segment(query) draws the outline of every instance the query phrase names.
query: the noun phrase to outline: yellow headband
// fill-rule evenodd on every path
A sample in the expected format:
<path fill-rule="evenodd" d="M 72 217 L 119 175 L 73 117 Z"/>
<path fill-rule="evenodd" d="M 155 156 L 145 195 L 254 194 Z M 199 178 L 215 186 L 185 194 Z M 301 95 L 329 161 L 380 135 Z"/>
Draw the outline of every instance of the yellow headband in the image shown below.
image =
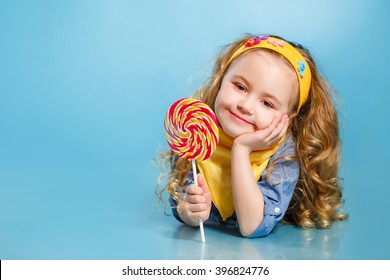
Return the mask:
<path fill-rule="evenodd" d="M 251 38 L 234 53 L 227 63 L 226 67 L 238 56 L 246 51 L 254 48 L 258 48 L 269 49 L 274 51 L 280 54 L 288 60 L 292 66 L 296 73 L 298 79 L 300 91 L 299 98 L 299 102 L 297 112 L 299 111 L 302 106 L 306 101 L 308 97 L 311 84 L 311 72 L 309 66 L 304 58 L 299 51 L 295 49 L 292 45 L 283 40 L 273 37 L 266 35 L 261 35 L 259 36 L 255 36 Z"/>

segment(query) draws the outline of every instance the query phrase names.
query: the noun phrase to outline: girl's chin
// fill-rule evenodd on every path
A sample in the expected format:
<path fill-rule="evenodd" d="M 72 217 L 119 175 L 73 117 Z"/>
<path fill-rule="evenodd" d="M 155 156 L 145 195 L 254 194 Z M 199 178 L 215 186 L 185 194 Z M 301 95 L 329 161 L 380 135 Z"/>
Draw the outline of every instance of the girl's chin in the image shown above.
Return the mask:
<path fill-rule="evenodd" d="M 229 136 L 234 139 L 244 134 L 250 133 L 255 131 L 250 130 L 246 130 L 242 128 L 244 127 L 236 127 L 238 128 L 232 127 L 221 127 L 223 128 L 225 133 Z"/>

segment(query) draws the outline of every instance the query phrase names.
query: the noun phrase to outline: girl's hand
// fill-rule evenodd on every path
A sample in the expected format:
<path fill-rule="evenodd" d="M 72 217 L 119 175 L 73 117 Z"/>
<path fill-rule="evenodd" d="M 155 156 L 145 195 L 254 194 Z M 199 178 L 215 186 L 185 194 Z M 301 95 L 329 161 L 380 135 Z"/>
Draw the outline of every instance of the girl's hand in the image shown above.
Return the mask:
<path fill-rule="evenodd" d="M 191 226 L 199 226 L 199 219 L 202 219 L 202 221 L 206 221 L 209 218 L 211 209 L 211 197 L 209 191 L 202 175 L 200 173 L 196 175 L 199 187 L 194 184 L 191 185 L 186 188 L 186 193 L 182 200 L 178 203 L 177 210 L 180 217 L 185 223 Z"/>
<path fill-rule="evenodd" d="M 252 133 L 248 133 L 241 135 L 235 139 L 234 144 L 236 146 L 242 147 L 246 149 L 249 153 L 255 150 L 259 150 L 267 148 L 275 144 L 282 139 L 288 128 L 289 123 L 289 119 L 287 115 L 284 115 L 280 118 L 273 119 L 273 120 L 269 126 L 263 129 L 256 131 Z"/>

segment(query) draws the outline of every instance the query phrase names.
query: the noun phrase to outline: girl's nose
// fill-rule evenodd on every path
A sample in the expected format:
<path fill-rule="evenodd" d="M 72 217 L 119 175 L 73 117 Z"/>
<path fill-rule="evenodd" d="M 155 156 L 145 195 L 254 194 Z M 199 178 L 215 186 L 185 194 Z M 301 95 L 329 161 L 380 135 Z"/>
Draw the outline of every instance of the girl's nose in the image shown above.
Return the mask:
<path fill-rule="evenodd" d="M 238 103 L 237 106 L 239 110 L 243 113 L 248 114 L 253 114 L 253 110 L 254 104 L 255 101 L 253 100 L 247 96 L 246 97 L 241 99 Z"/>

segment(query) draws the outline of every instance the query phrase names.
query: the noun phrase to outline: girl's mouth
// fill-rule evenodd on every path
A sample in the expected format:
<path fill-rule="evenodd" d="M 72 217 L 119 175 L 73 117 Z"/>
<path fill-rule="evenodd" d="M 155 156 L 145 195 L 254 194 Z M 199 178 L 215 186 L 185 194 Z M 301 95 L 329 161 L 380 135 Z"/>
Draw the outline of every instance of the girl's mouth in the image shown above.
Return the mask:
<path fill-rule="evenodd" d="M 244 118 L 236 114 L 231 111 L 229 111 L 232 117 L 237 120 L 241 123 L 249 124 L 249 125 L 253 126 L 253 124 L 252 123 L 248 121 Z"/>

